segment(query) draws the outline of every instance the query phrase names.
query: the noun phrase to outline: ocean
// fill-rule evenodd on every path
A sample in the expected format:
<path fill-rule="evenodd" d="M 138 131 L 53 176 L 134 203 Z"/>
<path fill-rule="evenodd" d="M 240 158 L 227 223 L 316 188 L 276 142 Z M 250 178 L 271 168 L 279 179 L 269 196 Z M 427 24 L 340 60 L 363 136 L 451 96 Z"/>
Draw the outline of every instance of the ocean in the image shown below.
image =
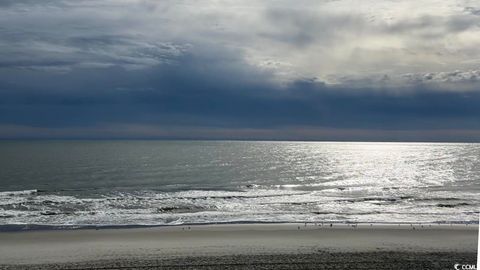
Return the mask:
<path fill-rule="evenodd" d="M 75 228 L 105 226 L 149 226 L 190 224 L 283 222 L 378 223 L 478 223 L 480 200 L 480 144 L 466 143 L 412 143 L 310 142 L 220 141 L 167 141 L 141 140 L 53 141 L 0 141 L 0 230 L 24 230 L 40 228 Z"/>

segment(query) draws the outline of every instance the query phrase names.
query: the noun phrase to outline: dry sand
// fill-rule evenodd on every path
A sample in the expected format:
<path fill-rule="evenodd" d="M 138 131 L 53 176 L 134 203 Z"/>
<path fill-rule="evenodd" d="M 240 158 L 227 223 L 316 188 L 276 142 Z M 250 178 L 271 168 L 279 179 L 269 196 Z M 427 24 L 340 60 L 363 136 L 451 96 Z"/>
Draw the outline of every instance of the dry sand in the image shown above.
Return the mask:
<path fill-rule="evenodd" d="M 202 269 L 396 269 L 453 269 L 454 264 L 475 264 L 476 260 L 478 229 L 478 225 L 423 225 L 400 225 L 373 225 L 365 224 L 354 227 L 347 225 L 320 226 L 300 224 L 250 224 L 248 225 L 219 225 L 185 226 L 121 229 L 9 232 L 0 233 L 0 269 L 155 269 L 159 268 Z"/>

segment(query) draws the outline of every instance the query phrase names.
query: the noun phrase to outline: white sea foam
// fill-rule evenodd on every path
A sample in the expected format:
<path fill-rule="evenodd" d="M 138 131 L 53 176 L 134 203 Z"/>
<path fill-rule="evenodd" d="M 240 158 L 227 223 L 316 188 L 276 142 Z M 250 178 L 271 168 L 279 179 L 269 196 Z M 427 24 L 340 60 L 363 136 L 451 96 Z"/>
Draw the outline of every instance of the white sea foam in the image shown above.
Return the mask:
<path fill-rule="evenodd" d="M 322 143 L 174 142 L 107 142 L 65 142 L 52 151 L 56 143 L 35 145 L 36 154 L 27 164 L 23 159 L 11 160 L 12 168 L 0 163 L 0 178 L 4 191 L 0 192 L 0 225 L 29 224 L 60 226 L 117 225 L 167 225 L 191 223 L 245 222 L 460 222 L 477 221 L 480 204 L 478 177 L 480 173 L 480 144 L 469 145 L 457 144 L 400 144 Z M 75 155 L 54 155 L 50 153 L 63 153 L 66 146 L 78 149 Z"/>
<path fill-rule="evenodd" d="M 9 196 L 7 197 L 16 196 L 29 195 L 37 193 L 39 191 L 34 189 L 35 190 L 29 190 L 11 191 L 6 191 L 0 192 L 0 198 L 2 197 Z"/>
<path fill-rule="evenodd" d="M 199 190 L 172 192 L 138 191 L 132 192 L 112 192 L 96 198 L 84 198 L 72 196 L 43 193 L 26 196 L 24 192 L 14 199 L 0 200 L 0 225 L 15 224 L 42 224 L 60 226 L 69 225 L 73 226 L 96 225 L 171 225 L 189 223 L 248 222 L 320 222 L 324 221 L 345 222 L 372 222 L 381 220 L 387 222 L 427 222 L 469 220 L 474 218 L 478 200 L 467 203 L 463 200 L 457 199 L 452 203 L 439 206 L 440 202 L 447 200 L 445 192 L 440 192 L 431 197 L 387 196 L 379 196 L 349 197 L 341 195 L 341 189 L 332 197 L 332 190 L 307 192 L 286 190 L 268 189 L 258 188 L 241 191 Z"/>

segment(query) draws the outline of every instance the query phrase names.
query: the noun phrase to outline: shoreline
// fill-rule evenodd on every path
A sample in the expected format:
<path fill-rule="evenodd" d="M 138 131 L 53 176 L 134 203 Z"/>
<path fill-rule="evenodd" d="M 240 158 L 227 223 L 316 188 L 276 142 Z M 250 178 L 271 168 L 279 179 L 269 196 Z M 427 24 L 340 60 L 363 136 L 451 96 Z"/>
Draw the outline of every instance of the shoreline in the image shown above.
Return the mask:
<path fill-rule="evenodd" d="M 72 265 L 87 264 L 92 266 L 109 265 L 123 260 L 125 266 L 134 261 L 151 262 L 161 259 L 163 264 L 187 262 L 181 258 L 204 258 L 208 261 L 212 258 L 243 258 L 250 260 L 259 256 L 266 256 L 276 262 L 284 257 L 289 259 L 302 258 L 307 261 L 313 259 L 338 254 L 351 254 L 346 258 L 358 256 L 361 261 L 361 254 L 369 254 L 373 259 L 383 258 L 388 260 L 389 256 L 399 256 L 398 261 L 414 257 L 421 261 L 426 255 L 434 261 L 440 258 L 469 258 L 476 258 L 478 233 L 478 225 L 436 225 L 428 226 L 375 224 L 369 225 L 364 224 L 352 225 L 329 224 L 323 226 L 301 223 L 284 223 L 280 224 L 236 224 L 165 226 L 144 228 L 53 230 L 0 232 L 0 268 L 19 269 L 33 265 L 47 269 L 53 265 Z M 238 259 L 225 259 L 231 262 Z"/>
<path fill-rule="evenodd" d="M 106 230 L 129 229 L 156 228 L 163 228 L 189 226 L 216 226 L 269 225 L 303 225 L 307 224 L 309 226 L 329 226 L 330 224 L 338 226 L 345 226 L 349 227 L 354 226 L 387 226 L 385 227 L 393 226 L 400 227 L 404 226 L 427 227 L 464 227 L 479 226 L 479 221 L 466 221 L 444 222 L 361 222 L 339 221 L 311 222 L 306 222 L 260 221 L 237 221 L 233 222 L 223 222 L 201 223 L 164 224 L 153 225 L 147 224 L 129 224 L 125 225 L 105 224 L 97 225 L 93 224 L 65 225 L 35 224 L 6 224 L 0 225 L 0 233 L 13 232 L 47 231 L 66 231 L 89 230 Z"/>

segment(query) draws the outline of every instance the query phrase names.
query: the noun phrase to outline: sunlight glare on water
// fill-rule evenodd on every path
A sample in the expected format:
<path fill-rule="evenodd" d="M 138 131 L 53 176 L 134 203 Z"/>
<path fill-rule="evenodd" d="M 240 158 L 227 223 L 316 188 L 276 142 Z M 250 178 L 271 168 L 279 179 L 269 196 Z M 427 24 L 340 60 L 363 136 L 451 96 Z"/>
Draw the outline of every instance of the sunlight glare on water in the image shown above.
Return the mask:
<path fill-rule="evenodd" d="M 314 222 L 321 221 L 344 222 L 477 222 L 479 205 L 480 163 L 480 144 L 418 143 L 280 142 L 199 141 L 15 141 L 1 142 L 0 165 L 0 224 L 7 225 L 15 224 L 72 225 L 150 225 L 225 222 Z"/>

